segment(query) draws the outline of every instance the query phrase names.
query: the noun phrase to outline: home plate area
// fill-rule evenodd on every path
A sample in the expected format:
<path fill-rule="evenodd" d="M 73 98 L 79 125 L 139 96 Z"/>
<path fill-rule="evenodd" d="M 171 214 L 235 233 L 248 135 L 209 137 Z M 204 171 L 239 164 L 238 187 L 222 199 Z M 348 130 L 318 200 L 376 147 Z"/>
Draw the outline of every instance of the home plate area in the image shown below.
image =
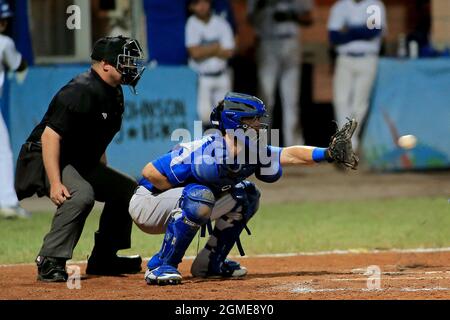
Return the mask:
<path fill-rule="evenodd" d="M 150 286 L 145 283 L 143 273 L 118 277 L 93 277 L 84 275 L 85 263 L 71 263 L 80 267 L 81 279 L 79 287 L 70 286 L 66 283 L 52 284 L 40 283 L 36 281 L 36 269 L 34 265 L 1 265 L 0 281 L 8 290 L 0 290 L 0 299 L 109 299 L 216 300 L 256 299 L 269 300 L 330 299 L 450 299 L 450 250 L 410 250 L 408 251 L 351 252 L 267 256 L 261 257 L 237 258 L 250 272 L 245 278 L 237 280 L 225 279 L 205 279 L 193 278 L 188 271 L 193 259 L 185 259 L 180 266 L 180 270 L 184 276 L 183 284 L 175 286 Z"/>

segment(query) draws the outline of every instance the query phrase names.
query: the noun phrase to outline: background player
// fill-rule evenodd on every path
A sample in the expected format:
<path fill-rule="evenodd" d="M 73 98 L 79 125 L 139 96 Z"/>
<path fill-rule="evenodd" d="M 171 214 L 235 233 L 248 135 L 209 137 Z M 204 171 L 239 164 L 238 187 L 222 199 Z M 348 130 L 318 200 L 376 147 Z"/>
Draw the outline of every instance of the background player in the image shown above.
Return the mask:
<path fill-rule="evenodd" d="M 364 121 L 369 105 L 369 101 L 378 66 L 378 57 L 382 42 L 382 38 L 386 31 L 386 16 L 384 4 L 378 0 L 342 0 L 333 5 L 328 23 L 329 37 L 331 43 L 335 46 L 338 54 L 333 86 L 333 97 L 336 116 L 339 125 L 343 124 L 348 115 L 360 122 Z M 377 6 L 381 15 L 380 20 L 375 28 L 371 29 L 366 26 L 369 18 L 368 10 L 370 6 Z M 353 137 L 353 146 L 358 149 L 359 141 L 359 128 Z"/>
<path fill-rule="evenodd" d="M 20 206 L 14 187 L 14 172 L 12 154 L 8 132 L 2 115 L 0 112 L 0 216 L 11 218 L 19 217 L 26 218 L 31 215 Z M 2 91 L 5 78 L 5 71 L 14 71 L 24 73 L 27 68 L 27 64 L 20 53 L 16 49 L 14 42 L 11 38 L 3 34 L 6 30 L 10 18 L 13 17 L 13 13 L 7 1 L 0 1 L 0 96 L 2 95 Z"/>
<path fill-rule="evenodd" d="M 203 139 L 175 147 L 172 151 L 150 163 L 143 170 L 143 177 L 138 188 L 130 201 L 130 214 L 137 225 L 145 232 L 153 234 L 166 233 L 161 249 L 148 263 L 148 269 L 145 276 L 148 284 L 179 284 L 182 278 L 177 268 L 197 231 L 211 219 L 217 222 L 206 245 L 194 261 L 191 271 L 194 276 L 208 277 L 215 276 L 244 276 L 248 271 L 237 263 L 226 258 L 235 243 L 239 243 L 239 235 L 258 209 L 260 194 L 254 183 L 245 179 L 254 174 L 258 180 L 266 182 L 275 182 L 282 176 L 282 165 L 307 165 L 328 160 L 341 162 L 353 168 L 357 167 L 357 159 L 352 150 L 350 139 L 357 124 L 352 120 L 341 131 L 336 134 L 328 148 L 319 148 L 304 146 L 295 146 L 280 148 L 265 144 L 258 134 L 259 130 L 268 128 L 263 121 L 266 116 L 266 108 L 262 101 L 256 97 L 230 92 L 211 114 L 211 124 L 220 130 L 212 135 L 206 135 Z"/>
<path fill-rule="evenodd" d="M 313 0 L 279 0 L 275 1 L 265 0 L 248 0 L 248 14 L 257 34 L 258 40 L 257 57 L 259 89 L 262 98 L 268 106 L 269 115 L 272 115 L 276 100 L 276 91 L 279 84 L 281 102 L 284 145 L 303 144 L 304 138 L 299 123 L 299 107 L 302 54 L 302 46 L 299 39 L 301 27 L 310 26 L 313 22 Z"/>
<path fill-rule="evenodd" d="M 233 56 L 235 45 L 233 33 L 230 25 L 223 17 L 213 14 L 211 10 L 211 0 L 191 0 L 189 8 L 193 14 L 188 20 L 186 26 L 186 46 L 190 55 L 189 66 L 199 74 L 198 85 L 198 95 L 197 112 L 205 127 L 209 125 L 209 116 L 213 106 L 217 104 L 227 92 L 231 91 L 231 79 L 227 64 L 227 60 Z"/>

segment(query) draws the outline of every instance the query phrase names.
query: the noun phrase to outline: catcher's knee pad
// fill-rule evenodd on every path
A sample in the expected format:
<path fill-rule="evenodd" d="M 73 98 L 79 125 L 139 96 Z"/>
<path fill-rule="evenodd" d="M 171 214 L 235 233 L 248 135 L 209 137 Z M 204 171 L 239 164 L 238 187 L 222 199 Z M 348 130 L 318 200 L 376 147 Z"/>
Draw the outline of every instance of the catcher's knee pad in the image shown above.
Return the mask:
<path fill-rule="evenodd" d="M 167 228 L 161 249 L 148 263 L 148 268 L 153 269 L 163 264 L 168 264 L 176 268 L 181 261 L 189 245 L 200 227 L 207 223 L 211 214 L 215 201 L 214 195 L 207 187 L 196 184 L 189 184 L 183 191 L 180 201 L 180 209 L 174 211 Z"/>
<path fill-rule="evenodd" d="M 180 202 L 179 206 L 185 213 L 187 218 L 191 221 L 197 224 L 202 225 L 206 223 L 209 219 L 211 215 L 215 202 L 215 198 L 213 193 L 208 187 L 198 184 L 189 184 L 184 188 Z"/>
<path fill-rule="evenodd" d="M 252 218 L 259 208 L 260 193 L 255 184 L 249 181 L 243 181 L 235 186 L 230 192 L 236 202 L 235 206 L 229 213 L 224 215 L 217 220 L 213 231 L 205 247 L 196 258 L 191 268 L 191 273 L 195 276 L 205 276 L 223 273 L 222 266 L 225 260 L 232 248 L 238 240 L 240 235 L 245 227 L 247 222 Z"/>

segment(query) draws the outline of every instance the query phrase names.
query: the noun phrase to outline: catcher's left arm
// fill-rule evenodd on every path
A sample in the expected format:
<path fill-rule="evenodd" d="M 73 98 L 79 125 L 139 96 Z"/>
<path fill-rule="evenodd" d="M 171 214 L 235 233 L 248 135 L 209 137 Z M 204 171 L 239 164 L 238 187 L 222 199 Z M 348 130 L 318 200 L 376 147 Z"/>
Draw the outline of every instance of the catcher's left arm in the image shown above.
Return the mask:
<path fill-rule="evenodd" d="M 280 159 L 281 165 L 311 165 L 322 161 L 335 162 L 340 163 L 352 169 L 356 170 L 358 165 L 359 160 L 353 150 L 351 139 L 357 126 L 357 123 L 355 119 L 350 120 L 332 136 L 330 144 L 327 148 L 321 148 L 306 146 L 294 146 L 283 148 L 281 152 Z"/>

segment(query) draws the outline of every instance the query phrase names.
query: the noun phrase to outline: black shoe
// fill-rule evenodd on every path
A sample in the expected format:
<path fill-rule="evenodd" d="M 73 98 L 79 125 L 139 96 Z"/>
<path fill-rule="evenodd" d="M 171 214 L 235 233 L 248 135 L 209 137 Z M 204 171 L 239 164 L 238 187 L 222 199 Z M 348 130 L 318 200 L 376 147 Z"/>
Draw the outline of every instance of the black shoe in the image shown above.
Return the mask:
<path fill-rule="evenodd" d="M 127 256 L 119 256 L 115 255 L 109 256 L 104 256 L 92 255 L 88 260 L 86 271 L 86 274 L 95 275 L 101 275 L 112 276 L 124 274 L 134 274 L 140 272 L 142 269 L 141 265 L 142 263 L 142 259 L 139 255 Z"/>
<path fill-rule="evenodd" d="M 68 275 L 65 268 L 66 263 L 66 259 L 39 256 L 35 259 L 38 267 L 38 273 L 37 280 L 45 282 L 66 282 L 68 278 Z"/>

